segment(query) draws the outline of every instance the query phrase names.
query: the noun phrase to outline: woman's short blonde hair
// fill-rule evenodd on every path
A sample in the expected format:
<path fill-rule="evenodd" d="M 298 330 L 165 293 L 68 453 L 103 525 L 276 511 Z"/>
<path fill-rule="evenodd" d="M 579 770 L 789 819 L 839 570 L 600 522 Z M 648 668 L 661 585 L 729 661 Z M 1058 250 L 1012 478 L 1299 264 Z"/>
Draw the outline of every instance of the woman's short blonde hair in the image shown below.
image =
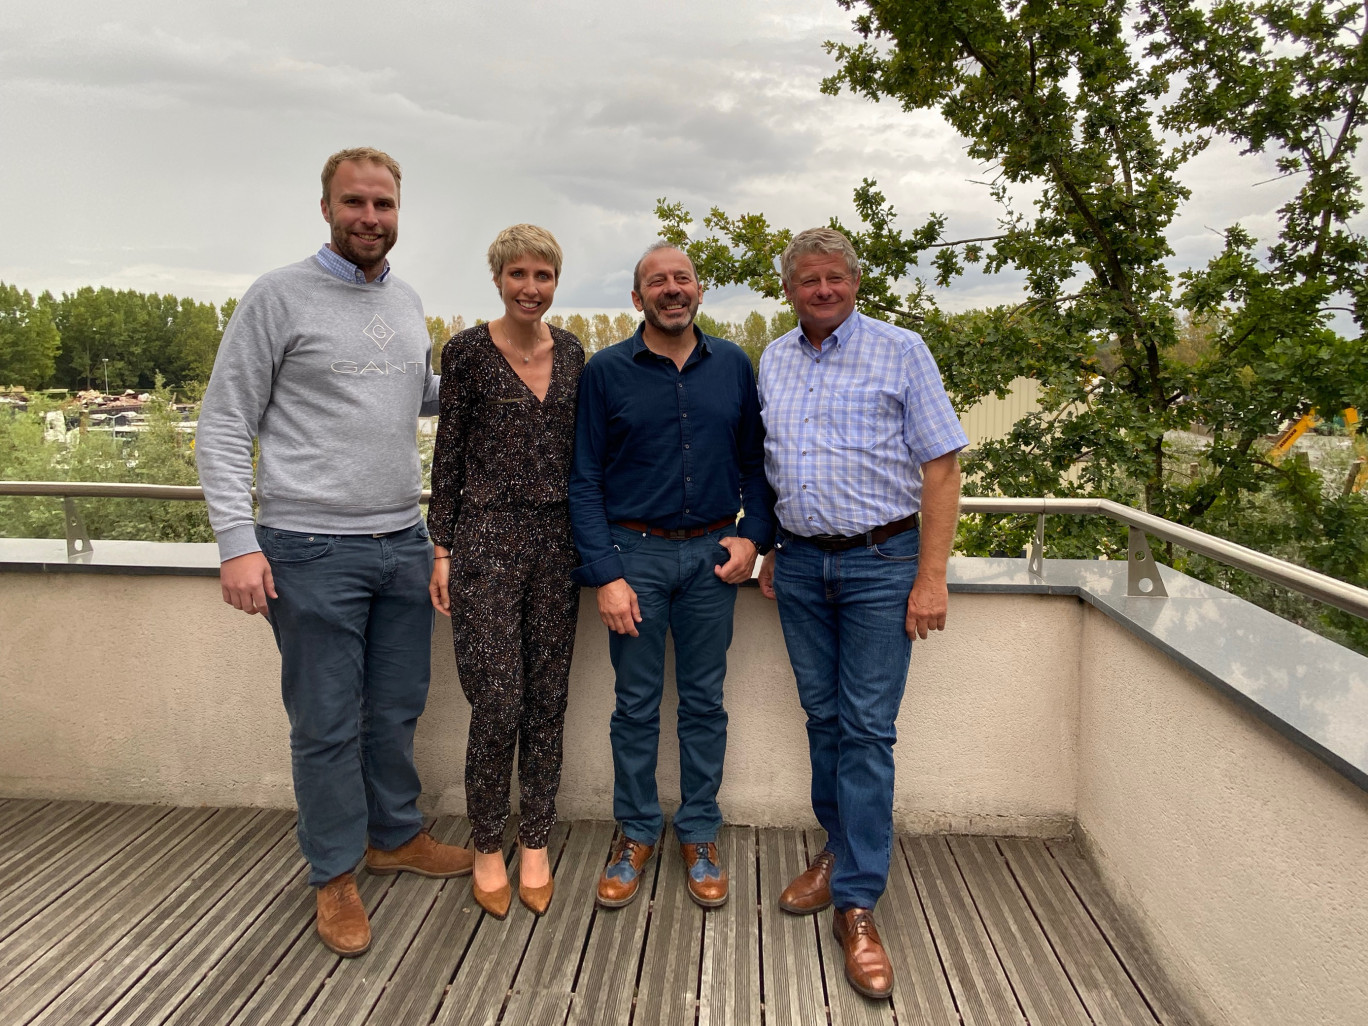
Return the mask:
<path fill-rule="evenodd" d="M 489 266 L 496 280 L 507 263 L 523 255 L 537 256 L 552 265 L 557 282 L 561 272 L 563 256 L 561 248 L 552 234 L 545 229 L 535 225 L 524 223 L 511 226 L 501 231 L 490 246 L 487 255 Z"/>

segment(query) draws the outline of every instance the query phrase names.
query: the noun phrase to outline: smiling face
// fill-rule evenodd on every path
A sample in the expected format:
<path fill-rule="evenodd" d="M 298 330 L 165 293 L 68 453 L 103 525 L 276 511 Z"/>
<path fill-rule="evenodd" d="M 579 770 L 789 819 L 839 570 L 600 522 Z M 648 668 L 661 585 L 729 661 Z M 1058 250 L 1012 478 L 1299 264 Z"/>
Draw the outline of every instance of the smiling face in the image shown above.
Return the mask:
<path fill-rule="evenodd" d="M 648 324 L 665 335 L 676 337 L 681 336 L 692 327 L 694 317 L 700 305 L 702 291 L 689 258 L 680 249 L 662 248 L 648 253 L 639 266 L 639 289 L 632 292 L 633 302 L 637 310 L 642 312 Z"/>
<path fill-rule="evenodd" d="M 357 266 L 370 282 L 383 270 L 387 254 L 397 241 L 397 227 L 399 206 L 398 187 L 391 172 L 382 165 L 366 161 L 343 161 L 337 168 L 329 188 L 329 195 L 321 203 L 324 218 L 331 226 L 330 248 Z"/>
<path fill-rule="evenodd" d="M 506 317 L 515 323 L 532 324 L 540 320 L 551 306 L 557 284 L 555 267 L 543 258 L 527 252 L 505 263 L 494 280 L 504 304 Z"/>
<path fill-rule="evenodd" d="M 860 277 L 852 272 L 844 255 L 815 253 L 798 257 L 793 266 L 792 280 L 784 282 L 784 289 L 797 314 L 805 335 L 815 344 L 820 344 L 854 312 Z"/>

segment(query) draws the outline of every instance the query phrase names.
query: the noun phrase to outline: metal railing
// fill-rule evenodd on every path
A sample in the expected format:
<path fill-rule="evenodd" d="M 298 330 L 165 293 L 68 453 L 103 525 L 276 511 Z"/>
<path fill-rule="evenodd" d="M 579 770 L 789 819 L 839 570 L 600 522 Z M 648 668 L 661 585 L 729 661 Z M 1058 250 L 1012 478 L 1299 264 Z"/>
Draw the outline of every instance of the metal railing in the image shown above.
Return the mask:
<path fill-rule="evenodd" d="M 1178 545 L 1363 618 L 1368 618 L 1368 590 L 1355 586 L 1111 500 L 1096 498 L 1025 498 L 965 497 L 960 501 L 962 514 L 1036 514 L 1036 535 L 1028 559 L 1028 570 L 1039 578 L 1043 573 L 1044 516 L 1051 515 L 1100 515 L 1129 527 L 1128 594 L 1163 598 L 1166 594 L 1160 574 L 1150 555 L 1146 534 Z M 117 483 L 0 481 L 0 496 L 61 497 L 66 510 L 68 557 L 71 561 L 89 560 L 92 546 L 74 502 L 77 497 L 126 498 L 183 501 L 204 501 L 201 487 Z M 424 490 L 420 500 L 427 501 L 431 492 Z"/>

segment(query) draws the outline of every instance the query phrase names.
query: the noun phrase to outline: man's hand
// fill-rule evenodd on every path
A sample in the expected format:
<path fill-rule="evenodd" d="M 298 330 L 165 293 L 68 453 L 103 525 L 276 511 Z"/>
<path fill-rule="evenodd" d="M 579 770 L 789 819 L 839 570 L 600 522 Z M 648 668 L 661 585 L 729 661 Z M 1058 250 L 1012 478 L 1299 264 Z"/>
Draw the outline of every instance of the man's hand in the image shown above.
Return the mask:
<path fill-rule="evenodd" d="M 449 617 L 451 616 L 451 608 L 449 592 L 449 584 L 451 564 L 449 551 L 437 546 L 435 551 L 434 565 L 429 584 L 429 591 L 432 604 L 436 610 Z"/>
<path fill-rule="evenodd" d="M 251 615 L 258 613 L 267 614 L 267 597 L 277 598 L 270 565 L 263 553 L 256 551 L 223 561 L 220 572 L 222 594 L 225 602 Z"/>
<path fill-rule="evenodd" d="M 776 599 L 776 592 L 774 586 L 774 581 L 776 554 L 773 549 L 763 558 L 758 580 L 759 588 L 763 596 L 772 600 Z"/>
<path fill-rule="evenodd" d="M 597 588 L 598 608 L 602 622 L 611 630 L 620 634 L 625 634 L 635 637 L 640 636 L 635 625 L 642 621 L 636 593 L 622 577 Z"/>
<path fill-rule="evenodd" d="M 937 581 L 919 574 L 909 596 L 905 628 L 910 639 L 926 639 L 931 631 L 945 629 L 948 606 L 948 589 L 944 578 Z"/>
<path fill-rule="evenodd" d="M 715 574 L 728 584 L 737 585 L 751 578 L 757 556 L 757 549 L 754 543 L 747 539 L 739 537 L 725 537 L 718 540 L 719 544 L 728 550 L 730 557 L 727 562 L 714 568 Z"/>

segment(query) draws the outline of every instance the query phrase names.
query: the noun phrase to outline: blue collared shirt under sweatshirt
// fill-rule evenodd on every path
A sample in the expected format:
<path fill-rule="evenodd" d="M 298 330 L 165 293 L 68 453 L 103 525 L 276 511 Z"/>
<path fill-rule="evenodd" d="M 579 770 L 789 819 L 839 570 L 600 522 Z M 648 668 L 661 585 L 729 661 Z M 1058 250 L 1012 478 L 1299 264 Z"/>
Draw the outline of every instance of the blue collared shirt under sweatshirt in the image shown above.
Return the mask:
<path fill-rule="evenodd" d="M 584 564 L 573 573 L 578 584 L 597 586 L 623 577 L 623 564 L 611 540 L 609 523 L 635 521 L 666 529 L 698 528 L 732 518 L 744 507 L 737 534 L 765 547 L 773 538 L 772 501 L 763 473 L 763 431 L 753 370 L 748 357 L 736 344 L 694 330 L 697 343 L 682 369 L 645 346 L 642 325 L 632 337 L 603 350 L 587 362 L 580 378 L 574 463 L 568 492 L 574 539 Z"/>

